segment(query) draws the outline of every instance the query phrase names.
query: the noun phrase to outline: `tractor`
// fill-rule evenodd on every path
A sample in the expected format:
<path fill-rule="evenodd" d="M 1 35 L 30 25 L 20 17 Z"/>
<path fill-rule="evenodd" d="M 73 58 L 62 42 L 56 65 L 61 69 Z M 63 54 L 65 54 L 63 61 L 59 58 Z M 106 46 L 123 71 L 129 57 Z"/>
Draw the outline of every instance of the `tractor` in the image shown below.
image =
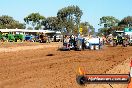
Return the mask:
<path fill-rule="evenodd" d="M 8 40 L 8 42 L 12 42 L 15 41 L 15 38 L 13 34 L 11 33 L 7 34 L 6 35 L 6 36 Z"/>
<path fill-rule="evenodd" d="M 49 39 L 47 35 L 43 33 L 42 32 L 39 36 L 39 42 L 42 43 L 48 43 L 46 42 L 50 43 Z"/>
<path fill-rule="evenodd" d="M 19 39 L 21 42 L 24 40 L 24 35 L 20 34 L 16 34 L 14 35 L 15 41 L 16 43 Z"/>
<path fill-rule="evenodd" d="M 67 51 L 71 50 L 80 51 L 84 49 L 84 38 L 78 37 L 73 36 L 75 35 L 65 35 L 65 37 L 63 41 L 63 46 L 59 49 L 62 51 Z"/>
<path fill-rule="evenodd" d="M 0 33 L 0 40 L 4 39 L 3 38 L 1 30 Z"/>
<path fill-rule="evenodd" d="M 129 44 L 128 41 L 129 37 L 128 39 L 127 34 L 126 36 L 124 31 L 115 31 L 113 34 L 113 45 L 114 47 L 118 45 L 121 45 L 125 47 Z"/>
<path fill-rule="evenodd" d="M 63 43 L 63 48 L 62 46 L 61 50 L 71 50 L 80 51 L 86 49 L 94 50 L 98 50 L 102 48 L 101 47 L 100 38 L 95 38 L 87 39 L 84 37 L 74 37 L 73 39 L 71 35 L 71 38 L 66 39 L 66 42 Z"/>

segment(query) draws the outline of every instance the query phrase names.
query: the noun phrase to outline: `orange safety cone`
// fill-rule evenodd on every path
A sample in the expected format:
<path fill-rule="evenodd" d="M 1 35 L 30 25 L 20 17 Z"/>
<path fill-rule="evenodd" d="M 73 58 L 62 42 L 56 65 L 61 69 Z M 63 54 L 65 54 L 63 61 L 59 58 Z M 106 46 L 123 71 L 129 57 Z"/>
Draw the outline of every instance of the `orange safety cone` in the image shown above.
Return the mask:
<path fill-rule="evenodd" d="M 130 83 L 129 83 L 127 88 L 132 88 L 132 80 L 131 82 L 132 78 L 132 60 L 130 63 L 130 75 L 131 79 L 130 77 Z"/>

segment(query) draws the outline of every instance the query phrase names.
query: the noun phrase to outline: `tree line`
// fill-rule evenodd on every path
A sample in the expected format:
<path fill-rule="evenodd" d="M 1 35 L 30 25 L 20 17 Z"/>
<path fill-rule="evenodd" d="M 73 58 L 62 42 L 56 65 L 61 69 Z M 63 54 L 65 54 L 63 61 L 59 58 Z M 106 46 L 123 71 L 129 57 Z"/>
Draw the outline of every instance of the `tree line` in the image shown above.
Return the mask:
<path fill-rule="evenodd" d="M 27 27 L 31 30 L 46 29 L 58 31 L 60 31 L 64 33 L 77 34 L 78 34 L 81 28 L 81 34 L 94 34 L 95 30 L 95 28 L 88 22 L 81 22 L 80 20 L 83 14 L 82 10 L 77 6 L 73 6 L 75 5 L 71 6 L 65 7 L 59 10 L 58 9 L 57 16 L 53 17 L 46 17 L 38 13 L 32 13 L 25 17 L 24 20 L 25 23 L 21 23 L 18 21 L 14 20 L 14 18 L 7 15 L 4 15 L 0 16 L 0 29 L 6 29 L 6 28 L 10 29 L 14 29 L 16 28 L 21 29 L 25 29 Z M 100 23 L 97 25 L 99 25 L 103 28 L 101 28 L 97 31 L 99 32 L 98 35 L 107 35 L 111 33 L 115 30 L 123 30 L 124 27 L 131 27 L 132 25 L 132 16 L 128 16 L 123 18 L 122 20 L 118 20 L 118 19 L 112 16 L 104 16 L 100 18 Z"/>
<path fill-rule="evenodd" d="M 58 9 L 57 16 L 53 17 L 47 17 L 47 18 L 44 16 L 38 13 L 32 13 L 25 17 L 24 20 L 25 23 L 21 23 L 18 21 L 14 20 L 14 18 L 9 16 L 5 15 L 0 16 L 0 29 L 15 29 L 13 28 L 23 29 L 27 27 L 27 28 L 31 30 L 46 29 L 58 31 L 60 31 L 64 33 L 78 34 L 77 33 L 79 32 L 80 28 L 83 29 L 82 32 L 82 34 L 86 34 L 89 33 L 93 34 L 94 32 L 94 27 L 88 22 L 80 22 L 80 20 L 83 14 L 82 10 L 77 6 L 73 6 L 75 5 L 71 6 L 65 7 L 59 10 Z"/>
<path fill-rule="evenodd" d="M 82 34 L 87 34 L 88 32 L 92 34 L 94 33 L 94 28 L 93 26 L 88 23 L 90 22 L 80 22 L 80 20 L 83 14 L 82 10 L 77 6 L 73 6 L 75 5 L 71 6 L 65 7 L 59 10 L 58 9 L 57 16 L 53 17 L 48 17 L 46 18 L 38 13 L 32 13 L 28 15 L 28 16 L 24 18 L 24 21 L 27 23 L 25 24 L 32 25 L 32 28 L 37 30 L 41 28 L 42 27 L 44 28 L 42 29 L 46 29 L 60 31 L 63 33 L 76 34 L 79 32 L 80 28 L 84 29 L 82 30 Z"/>
<path fill-rule="evenodd" d="M 112 16 L 104 16 L 100 18 L 100 22 L 99 25 L 103 27 L 98 30 L 98 32 L 99 30 L 98 35 L 106 35 L 104 36 L 111 34 L 115 31 L 117 30 L 121 30 L 121 32 L 124 28 L 128 27 L 128 28 L 132 27 L 132 16 L 129 16 L 125 17 L 121 20 L 118 19 Z"/>
<path fill-rule="evenodd" d="M 0 29 L 16 29 L 14 28 L 22 29 L 26 27 L 25 24 L 21 23 L 20 22 L 13 19 L 14 18 L 7 15 L 3 15 L 1 16 L 0 17 Z"/>

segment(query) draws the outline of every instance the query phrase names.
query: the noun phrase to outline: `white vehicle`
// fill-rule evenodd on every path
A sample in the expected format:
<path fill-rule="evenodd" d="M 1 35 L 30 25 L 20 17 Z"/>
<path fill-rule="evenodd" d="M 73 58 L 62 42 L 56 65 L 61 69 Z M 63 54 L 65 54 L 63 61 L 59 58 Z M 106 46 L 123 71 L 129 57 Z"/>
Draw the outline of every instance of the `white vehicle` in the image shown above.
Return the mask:
<path fill-rule="evenodd" d="M 56 41 L 59 41 L 57 42 L 62 41 L 62 35 L 56 35 Z"/>
<path fill-rule="evenodd" d="M 61 42 L 63 37 L 62 35 L 58 34 L 57 34 L 53 36 L 52 41 L 55 42 Z"/>
<path fill-rule="evenodd" d="M 85 42 L 87 50 L 88 49 L 95 50 L 99 50 L 101 45 L 100 40 L 100 38 L 94 38 L 86 39 L 85 37 Z"/>

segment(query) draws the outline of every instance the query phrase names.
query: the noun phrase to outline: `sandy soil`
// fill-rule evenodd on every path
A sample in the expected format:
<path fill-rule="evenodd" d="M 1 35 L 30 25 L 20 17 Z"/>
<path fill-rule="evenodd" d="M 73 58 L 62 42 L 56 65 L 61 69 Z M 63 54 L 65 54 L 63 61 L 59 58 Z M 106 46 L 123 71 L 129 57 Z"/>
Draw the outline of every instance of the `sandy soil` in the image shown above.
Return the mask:
<path fill-rule="evenodd" d="M 60 45 L 60 44 L 55 43 L 49 44 L 32 44 L 28 43 L 26 44 L 12 44 L 13 46 L 9 44 L 0 45 L 0 49 L 11 49 L 7 52 L 3 51 L 0 52 L 0 88 L 90 88 L 92 87 L 83 86 L 79 86 L 76 82 L 76 74 L 78 74 L 78 67 L 83 67 L 87 73 L 97 73 L 101 74 L 103 73 L 107 73 L 116 67 L 121 68 L 117 66 L 122 63 L 126 60 L 131 57 L 132 53 L 132 47 L 120 47 L 122 46 L 114 47 L 104 47 L 104 49 L 97 51 L 92 51 L 88 50 L 82 51 L 59 51 L 57 50 Z M 38 48 L 33 48 L 33 47 L 37 47 Z M 119 72 L 117 69 L 117 73 Z"/>
<path fill-rule="evenodd" d="M 106 74 L 129 74 L 130 71 L 130 62 L 131 62 L 131 58 L 126 59 L 125 61 L 122 62 L 113 68 L 115 67 L 107 72 L 106 72 Z M 86 88 L 111 88 L 111 86 L 114 88 L 127 88 L 128 84 L 110 84 L 110 85 L 106 83 L 106 84 L 87 84 L 87 85 L 85 85 L 86 86 Z M 110 85 L 112 85 L 110 86 Z"/>

